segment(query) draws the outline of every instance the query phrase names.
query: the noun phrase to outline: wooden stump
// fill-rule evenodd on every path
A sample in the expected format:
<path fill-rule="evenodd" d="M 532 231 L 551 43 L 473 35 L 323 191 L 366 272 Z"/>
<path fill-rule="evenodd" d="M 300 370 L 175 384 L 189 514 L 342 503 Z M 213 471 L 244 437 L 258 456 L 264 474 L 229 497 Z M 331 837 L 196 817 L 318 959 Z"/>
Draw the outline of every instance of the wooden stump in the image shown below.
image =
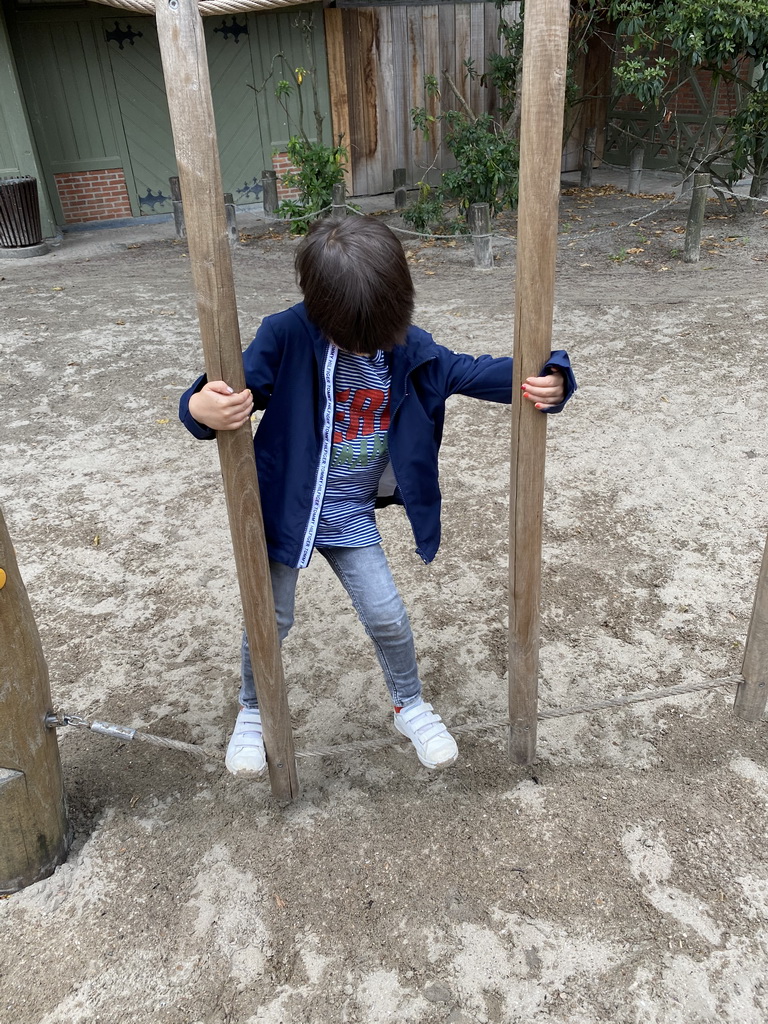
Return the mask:
<path fill-rule="evenodd" d="M 0 695 L 0 893 L 11 893 L 46 877 L 65 859 L 68 847 L 67 820 L 56 732 L 45 725 L 46 715 L 52 711 L 48 673 L 29 599 L 19 572 L 12 544 L 0 511 Z"/>
<path fill-rule="evenodd" d="M 759 721 L 764 717 L 768 695 L 768 540 L 764 552 L 746 645 L 742 669 L 743 682 L 739 684 L 734 707 L 734 714 L 748 721 Z"/>
<path fill-rule="evenodd" d="M 711 181 L 710 175 L 705 173 L 694 173 L 693 178 L 693 188 L 687 223 L 683 259 L 687 263 L 698 262 L 700 258 L 701 235 L 706 207 L 707 194 Z"/>

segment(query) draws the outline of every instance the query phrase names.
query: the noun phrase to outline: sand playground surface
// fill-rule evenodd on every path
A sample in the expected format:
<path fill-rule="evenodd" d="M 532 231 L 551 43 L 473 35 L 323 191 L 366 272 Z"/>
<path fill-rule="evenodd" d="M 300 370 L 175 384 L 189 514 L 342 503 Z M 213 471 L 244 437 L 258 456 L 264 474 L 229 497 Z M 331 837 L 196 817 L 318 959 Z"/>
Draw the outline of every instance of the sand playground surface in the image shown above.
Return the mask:
<path fill-rule="evenodd" d="M 541 723 L 537 763 L 524 769 L 508 760 L 504 728 L 461 735 L 458 764 L 430 774 L 395 735 L 375 655 L 331 570 L 317 557 L 299 581 L 296 626 L 283 652 L 298 751 L 392 735 L 384 749 L 299 759 L 300 799 L 285 807 L 271 799 L 268 782 L 235 780 L 224 770 L 223 753 L 236 711 L 240 611 L 215 445 L 196 442 L 177 422 L 177 398 L 202 367 L 187 248 L 166 225 L 70 234 L 45 257 L 0 262 L 3 440 L 0 500 L 42 636 L 55 708 L 202 745 L 215 756 L 204 760 L 65 727 L 58 737 L 74 840 L 68 860 L 50 878 L 0 902 L 0 1022 L 11 1024 L 539 1024 L 764 1024 L 768 1016 L 768 731 L 732 716 L 733 686 Z M 741 217 L 710 202 L 700 264 L 680 261 L 687 204 L 599 187 L 562 194 L 554 347 L 569 348 L 581 389 L 564 414 L 549 420 L 544 535 L 541 708 L 556 708 L 739 673 L 767 527 L 768 216 Z M 441 465 L 444 540 L 435 563 L 422 565 L 400 509 L 383 510 L 379 528 L 412 619 L 427 697 L 450 724 L 506 720 L 509 410 L 459 397 L 450 400 Z M 512 346 L 515 243 L 497 237 L 495 270 L 476 271 L 468 244 L 405 239 L 417 289 L 417 323 L 454 350 L 504 355 Z M 254 218 L 233 257 L 244 344 L 263 316 L 298 301 L 291 268 L 296 241 Z M 512 218 L 496 230 L 514 236 Z"/>

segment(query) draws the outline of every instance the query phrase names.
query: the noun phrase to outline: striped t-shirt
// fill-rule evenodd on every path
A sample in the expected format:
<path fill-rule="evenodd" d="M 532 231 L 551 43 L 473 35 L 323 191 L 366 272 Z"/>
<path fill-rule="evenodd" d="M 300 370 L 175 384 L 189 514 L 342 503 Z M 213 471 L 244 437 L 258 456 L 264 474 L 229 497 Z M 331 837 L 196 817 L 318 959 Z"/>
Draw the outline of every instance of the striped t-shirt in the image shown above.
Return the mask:
<path fill-rule="evenodd" d="M 380 478 L 389 461 L 387 433 L 390 415 L 389 405 L 391 377 L 382 351 L 371 357 L 354 355 L 339 350 L 335 374 L 335 408 L 333 444 L 325 490 L 315 542 L 316 546 L 362 547 L 377 543 L 381 540 L 375 521 L 375 502 Z"/>

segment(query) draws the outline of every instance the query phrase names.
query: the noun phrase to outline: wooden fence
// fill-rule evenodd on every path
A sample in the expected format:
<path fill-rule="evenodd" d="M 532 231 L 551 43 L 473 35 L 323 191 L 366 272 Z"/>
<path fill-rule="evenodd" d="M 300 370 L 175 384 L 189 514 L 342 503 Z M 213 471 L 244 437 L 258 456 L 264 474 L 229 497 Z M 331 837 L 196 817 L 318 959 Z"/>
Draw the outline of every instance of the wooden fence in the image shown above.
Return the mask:
<path fill-rule="evenodd" d="M 324 13 L 333 128 L 335 135 L 342 134 L 350 155 L 346 186 L 352 195 L 373 195 L 392 190 L 392 169 L 406 168 L 407 185 L 413 186 L 422 179 L 436 181 L 435 166 L 448 167 L 452 162 L 441 137 L 440 126 L 434 126 L 427 141 L 412 128 L 411 108 L 425 106 L 431 114 L 460 105 L 445 83 L 442 72 L 447 71 L 474 113 L 494 112 L 498 101 L 495 90 L 483 88 L 478 78 L 469 77 L 462 63 L 470 58 L 479 74 L 486 68 L 486 54 L 500 50 L 497 35 L 499 13 L 493 3 L 444 4 L 416 6 L 398 5 L 369 8 L 327 8 Z M 427 97 L 424 86 L 426 75 L 436 76 L 442 93 L 441 99 Z M 516 18 L 519 4 L 510 4 L 504 13 L 506 18 Z"/>

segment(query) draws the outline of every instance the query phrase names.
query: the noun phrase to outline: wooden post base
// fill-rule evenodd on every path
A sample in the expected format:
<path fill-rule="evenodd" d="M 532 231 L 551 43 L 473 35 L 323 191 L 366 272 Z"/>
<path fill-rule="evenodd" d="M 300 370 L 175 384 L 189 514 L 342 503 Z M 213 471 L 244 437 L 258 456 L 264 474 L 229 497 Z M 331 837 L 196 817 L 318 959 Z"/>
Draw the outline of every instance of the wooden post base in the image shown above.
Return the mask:
<path fill-rule="evenodd" d="M 51 708 L 48 673 L 28 596 L 20 575 L 11 541 L 0 512 L 0 715 L 0 894 L 12 893 L 50 875 L 65 858 L 68 848 L 68 829 L 60 761 L 55 731 L 46 727 L 45 719 Z"/>

